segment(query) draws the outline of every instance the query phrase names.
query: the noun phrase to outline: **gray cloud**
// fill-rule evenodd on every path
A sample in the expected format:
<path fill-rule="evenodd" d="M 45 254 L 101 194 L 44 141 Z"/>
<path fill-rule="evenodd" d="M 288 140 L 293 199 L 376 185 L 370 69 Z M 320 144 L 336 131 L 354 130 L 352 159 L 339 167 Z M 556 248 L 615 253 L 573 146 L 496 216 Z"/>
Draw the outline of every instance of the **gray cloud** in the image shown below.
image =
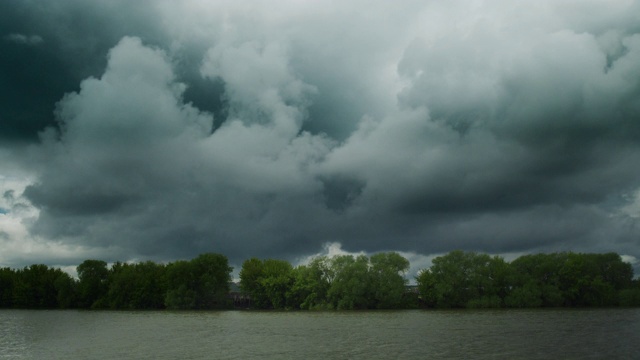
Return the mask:
<path fill-rule="evenodd" d="M 43 42 L 43 38 L 41 36 L 37 35 L 28 35 L 13 33 L 5 36 L 4 38 L 7 42 L 8 41 L 20 44 L 29 45 L 37 45 Z"/>
<path fill-rule="evenodd" d="M 25 193 L 32 203 L 43 210 L 34 228 L 36 234 L 80 242 L 111 243 L 141 253 L 169 257 L 185 253 L 191 255 L 196 251 L 215 250 L 239 256 L 249 249 L 286 251 L 304 236 L 298 227 L 302 223 L 310 223 L 317 213 L 323 213 L 312 197 L 319 185 L 305 167 L 327 151 L 329 139 L 299 133 L 301 117 L 295 102 L 302 102 L 307 86 L 289 76 L 282 57 L 267 53 L 262 57 L 249 48 L 250 60 L 281 72 L 271 72 L 271 79 L 255 80 L 253 76 L 236 78 L 245 74 L 232 69 L 224 75 L 230 101 L 238 109 L 230 112 L 243 119 L 230 120 L 211 134 L 212 117 L 183 102 L 184 86 L 177 82 L 166 55 L 161 51 L 144 46 L 138 38 L 124 38 L 110 53 L 107 69 L 101 78 L 84 80 L 80 92 L 68 95 L 58 104 L 58 116 L 63 124 L 59 142 L 55 138 L 44 141 L 51 155 L 39 184 L 27 188 Z M 247 56 L 242 50 L 229 53 L 229 65 L 234 66 Z"/>
<path fill-rule="evenodd" d="M 89 76 L 98 76 L 104 69 L 107 51 L 124 36 L 134 33 L 150 42 L 158 43 L 165 38 L 161 26 L 155 22 L 158 18 L 155 8 L 146 1 L 132 3 L 124 1 L 97 1 L 64 0 L 53 2 L 9 0 L 0 3 L 0 36 L 4 37 L 0 44 L 0 78 L 4 79 L 0 84 L 0 142 L 37 142 L 39 132 L 50 126 L 56 125 L 53 113 L 55 103 L 67 92 L 76 91 L 80 81 Z"/>
<path fill-rule="evenodd" d="M 41 54 L 51 59 L 53 46 L 69 33 L 69 45 L 57 45 L 59 64 L 76 65 L 57 83 L 55 113 L 55 122 L 25 154 L 25 167 L 34 172 L 34 180 L 23 194 L 40 212 L 30 227 L 31 235 L 63 244 L 99 249 L 115 260 L 132 258 L 173 259 L 213 250 L 227 254 L 236 263 L 250 256 L 294 258 L 318 252 L 326 242 L 339 242 L 348 251 L 399 250 L 431 255 L 457 248 L 490 252 L 579 251 L 616 251 L 639 258 L 637 218 L 628 212 L 636 208 L 639 173 L 640 91 L 640 33 L 637 2 L 614 4 L 541 2 L 536 8 L 499 2 L 487 4 L 416 2 L 403 7 L 367 3 L 365 13 L 355 4 L 324 6 L 277 3 L 274 7 L 245 6 L 229 2 L 199 3 L 143 2 L 132 7 L 126 18 L 115 20 L 125 3 L 93 2 L 83 6 L 71 0 L 53 11 L 59 19 L 100 9 L 103 15 L 89 15 L 106 25 L 90 35 L 75 34 L 70 22 L 49 26 L 51 35 L 39 27 L 0 30 L 17 34 L 47 34 Z M 76 54 L 84 46 L 89 46 L 89 55 Z M 36 85 L 24 84 L 26 94 Z"/>

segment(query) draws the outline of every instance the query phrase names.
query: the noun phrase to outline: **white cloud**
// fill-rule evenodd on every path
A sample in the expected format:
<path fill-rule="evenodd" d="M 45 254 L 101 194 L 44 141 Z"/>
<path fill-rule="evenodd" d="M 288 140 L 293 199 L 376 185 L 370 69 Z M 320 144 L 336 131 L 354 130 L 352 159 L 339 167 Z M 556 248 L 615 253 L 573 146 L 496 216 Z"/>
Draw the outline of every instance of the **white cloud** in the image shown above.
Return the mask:
<path fill-rule="evenodd" d="M 324 256 L 330 258 L 338 256 L 351 255 L 351 256 L 368 255 L 364 251 L 354 252 L 350 252 L 342 249 L 342 244 L 339 242 L 328 242 L 323 245 L 323 247 L 320 252 L 307 256 L 301 258 L 296 261 L 296 265 L 306 265 L 315 258 Z"/>
<path fill-rule="evenodd" d="M 0 246 L 3 250 L 0 254 L 0 267 L 19 267 L 35 263 L 46 263 L 52 266 L 60 264 L 68 273 L 73 274 L 75 265 L 64 266 L 64 264 L 77 263 L 78 259 L 104 256 L 104 249 L 100 249 L 69 245 L 62 242 L 52 242 L 46 238 L 32 235 L 28 229 L 39 215 L 40 211 L 29 203 L 29 201 L 22 196 L 23 190 L 33 182 L 33 178 L 0 175 L 0 207 L 9 210 L 5 213 L 0 213 Z"/>
<path fill-rule="evenodd" d="M 640 189 L 638 189 L 633 192 L 628 194 L 625 194 L 624 197 L 627 203 L 621 207 L 620 206 L 619 212 L 621 215 L 626 216 L 633 218 L 640 218 Z"/>
<path fill-rule="evenodd" d="M 622 261 L 628 263 L 632 265 L 636 265 L 640 262 L 639 261 L 635 256 L 629 255 L 621 255 L 621 257 Z"/>

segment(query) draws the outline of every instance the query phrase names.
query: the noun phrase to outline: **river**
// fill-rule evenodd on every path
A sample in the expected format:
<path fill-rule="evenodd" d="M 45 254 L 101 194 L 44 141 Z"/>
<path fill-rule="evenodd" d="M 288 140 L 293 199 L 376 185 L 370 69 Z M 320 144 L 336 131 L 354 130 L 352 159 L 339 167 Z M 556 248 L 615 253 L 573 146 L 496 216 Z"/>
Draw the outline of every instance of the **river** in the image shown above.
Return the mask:
<path fill-rule="evenodd" d="M 249 311 L 181 312 L 62 311 L 0 310 L 0 359 L 636 359 L 640 358 L 640 309 L 541 309 L 543 310 L 429 311 L 423 310 L 347 312 L 259 312 Z"/>

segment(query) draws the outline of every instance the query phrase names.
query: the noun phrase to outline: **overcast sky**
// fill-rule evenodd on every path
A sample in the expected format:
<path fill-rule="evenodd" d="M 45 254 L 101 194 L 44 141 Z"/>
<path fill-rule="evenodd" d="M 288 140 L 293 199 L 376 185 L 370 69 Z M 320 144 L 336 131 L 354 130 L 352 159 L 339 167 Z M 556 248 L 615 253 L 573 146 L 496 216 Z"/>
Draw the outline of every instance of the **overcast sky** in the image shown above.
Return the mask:
<path fill-rule="evenodd" d="M 640 254 L 640 0 L 463 1 L 166 1 L 6 0 L 0 2 L 0 266 L 20 267 L 35 263 L 71 268 L 88 258 L 127 261 L 188 259 L 206 251 L 225 254 L 237 269 L 249 257 L 286 259 L 295 263 L 317 253 L 400 251 L 418 267 L 434 256 L 456 249 L 499 254 L 520 254 L 561 251 L 616 252 L 632 263 Z"/>

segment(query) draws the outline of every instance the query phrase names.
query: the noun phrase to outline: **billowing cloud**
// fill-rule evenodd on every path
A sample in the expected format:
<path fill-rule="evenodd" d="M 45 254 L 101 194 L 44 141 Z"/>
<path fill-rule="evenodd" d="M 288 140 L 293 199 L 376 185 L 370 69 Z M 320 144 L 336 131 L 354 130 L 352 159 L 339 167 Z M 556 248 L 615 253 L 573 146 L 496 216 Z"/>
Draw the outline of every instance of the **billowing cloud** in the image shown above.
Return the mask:
<path fill-rule="evenodd" d="M 171 260 L 213 250 L 228 255 L 235 264 L 251 256 L 301 259 L 338 242 L 348 252 L 398 250 L 424 264 L 434 255 L 458 248 L 503 254 L 545 251 L 616 251 L 630 257 L 640 258 L 638 219 L 640 106 L 640 18 L 639 1 L 539 2 L 532 6 L 502 2 L 408 2 L 399 7 L 384 3 L 306 4 L 285 1 L 272 4 L 224 2 L 92 2 L 82 5 L 70 0 L 50 11 L 58 21 L 34 28 L 0 28 L 5 34 L 48 34 L 38 46 L 18 47 L 15 39 L 2 45 L 28 59 L 38 54 L 55 59 L 71 70 L 61 79 L 49 106 L 55 122 L 38 118 L 8 138 L 25 140 L 40 132 L 19 160 L 29 177 L 23 197 L 36 214 L 26 227 L 32 239 L 103 254 L 111 260 L 148 259 Z M 89 36 L 70 32 L 65 10 L 99 20 L 107 26 Z M 6 102 L 6 119 L 33 118 L 30 112 Z M 27 15 L 38 18 L 37 11 L 25 5 Z M 115 16 L 131 5 L 124 20 Z M 76 50 L 94 44 L 87 55 Z"/>
<path fill-rule="evenodd" d="M 67 95 L 57 106 L 62 132 L 44 140 L 50 157 L 38 184 L 28 187 L 25 193 L 34 205 L 43 209 L 33 229 L 37 234 L 78 242 L 121 247 L 124 257 L 131 248 L 137 253 L 167 257 L 192 255 L 196 252 L 217 251 L 239 256 L 247 251 L 278 253 L 296 245 L 302 236 L 300 223 L 313 223 L 314 214 L 323 213 L 313 195 L 320 187 L 309 167 L 328 151 L 331 141 L 305 133 L 299 134 L 306 94 L 314 88 L 291 77 L 281 55 L 260 52 L 252 46 L 231 50 L 219 67 L 225 71 L 223 79 L 229 86 L 230 118 L 212 134 L 213 117 L 183 102 L 184 85 L 177 82 L 165 52 L 145 46 L 136 38 L 124 38 L 109 54 L 109 61 L 103 77 L 84 80 L 79 92 Z M 248 57 L 259 64 L 281 70 L 271 72 L 267 78 L 244 77 L 238 63 Z M 203 73 L 214 76 L 209 64 L 216 55 L 211 51 L 203 65 Z"/>

